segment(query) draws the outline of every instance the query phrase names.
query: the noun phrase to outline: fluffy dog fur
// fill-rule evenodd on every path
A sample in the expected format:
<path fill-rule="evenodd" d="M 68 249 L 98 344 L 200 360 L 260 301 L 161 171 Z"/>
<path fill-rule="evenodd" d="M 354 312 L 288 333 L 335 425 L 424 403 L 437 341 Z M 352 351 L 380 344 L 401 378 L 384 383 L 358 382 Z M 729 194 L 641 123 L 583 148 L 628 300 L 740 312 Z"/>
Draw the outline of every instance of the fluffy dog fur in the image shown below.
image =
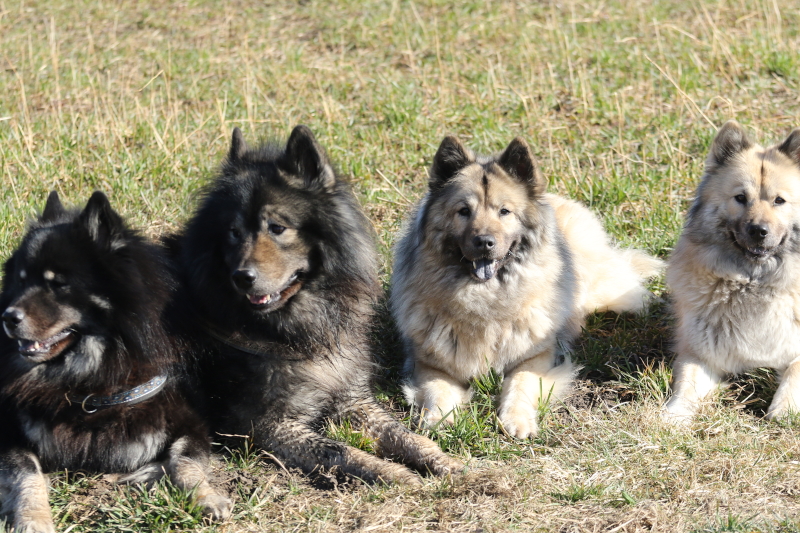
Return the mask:
<path fill-rule="evenodd" d="M 579 331 L 585 315 L 596 310 L 640 311 L 650 295 L 641 282 L 659 271 L 661 262 L 638 251 L 614 249 L 597 218 L 576 202 L 545 193 L 546 181 L 539 175 L 527 143 L 518 137 L 498 156 L 477 157 L 455 137 L 446 137 L 438 149 L 430 172 L 429 193 L 423 198 L 396 247 L 391 306 L 407 350 L 406 371 L 411 376 L 406 396 L 422 410 L 421 422 L 427 426 L 452 417 L 452 412 L 471 397 L 469 381 L 493 368 L 505 376 L 498 407 L 500 419 L 508 432 L 522 439 L 537 433 L 537 408 L 541 402 L 565 396 L 575 372 L 566 350 Z"/>
<path fill-rule="evenodd" d="M 2 305 L 5 334 L 0 345 L 0 497 L 3 514 L 12 514 L 15 532 L 54 532 L 43 472 L 64 469 L 128 473 L 124 480 L 149 481 L 167 473 L 178 487 L 195 490 L 198 501 L 213 518 L 223 519 L 230 515 L 231 502 L 211 488 L 204 476 L 210 445 L 206 427 L 182 394 L 184 376 L 170 335 L 164 328 L 160 318 L 174 285 L 160 251 L 127 228 L 102 193 L 95 193 L 82 212 L 64 210 L 56 193 L 51 193 L 42 216 L 31 224 L 22 242 L 4 266 Z M 168 376 L 165 387 L 154 396 L 136 404 L 118 405 L 93 411 L 74 398 L 102 397 L 130 390 L 160 375 Z"/>
<path fill-rule="evenodd" d="M 781 144 L 765 148 L 751 142 L 742 128 L 731 120 L 719 130 L 707 158 L 705 171 L 679 241 L 669 263 L 667 278 L 677 319 L 675 347 L 677 353 L 673 373 L 673 395 L 665 406 L 664 418 L 677 423 L 688 423 L 703 399 L 719 384 L 725 374 L 734 374 L 758 367 L 771 367 L 781 372 L 780 384 L 767 413 L 769 419 L 800 409 L 800 249 L 800 129 L 793 131 Z"/>
<path fill-rule="evenodd" d="M 270 145 L 248 150 L 238 128 L 234 130 L 229 156 L 182 236 L 176 239 L 186 292 L 187 316 L 197 325 L 197 337 L 204 340 L 202 362 L 204 381 L 209 392 L 215 429 L 226 434 L 253 434 L 256 445 L 274 454 L 284 464 L 308 472 L 332 470 L 369 481 L 385 480 L 419 483 L 419 478 L 405 466 L 379 458 L 321 435 L 325 420 L 347 418 L 375 442 L 376 452 L 417 469 L 440 475 L 458 471 L 462 465 L 442 452 L 433 442 L 404 428 L 379 406 L 371 392 L 373 365 L 368 343 L 368 330 L 378 292 L 376 251 L 371 227 L 346 183 L 337 177 L 309 129 L 299 125 L 292 133 L 285 148 Z"/>

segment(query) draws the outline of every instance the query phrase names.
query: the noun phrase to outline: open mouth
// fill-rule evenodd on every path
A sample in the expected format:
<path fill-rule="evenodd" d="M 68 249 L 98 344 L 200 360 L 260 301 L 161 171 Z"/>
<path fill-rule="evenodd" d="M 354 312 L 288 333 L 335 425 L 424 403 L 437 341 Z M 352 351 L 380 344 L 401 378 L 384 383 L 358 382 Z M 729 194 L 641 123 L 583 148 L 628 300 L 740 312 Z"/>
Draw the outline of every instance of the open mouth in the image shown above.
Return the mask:
<path fill-rule="evenodd" d="M 511 245 L 508 251 L 503 257 L 498 259 L 485 258 L 479 258 L 471 261 L 471 265 L 470 274 L 473 279 L 482 283 L 486 282 L 494 278 L 497 273 L 512 257 L 516 246 L 516 242 Z"/>
<path fill-rule="evenodd" d="M 61 353 L 72 344 L 78 334 L 68 328 L 59 333 L 47 339 L 40 341 L 33 341 L 25 339 L 18 339 L 18 350 L 21 355 L 33 361 L 38 362 L 46 361 L 55 357 Z"/>
<path fill-rule="evenodd" d="M 300 277 L 300 272 L 295 272 L 288 281 L 285 288 L 279 291 L 267 295 L 249 294 L 246 295 L 251 305 L 257 309 L 270 311 L 275 310 L 298 292 L 302 284 Z"/>
<path fill-rule="evenodd" d="M 482 258 L 472 262 L 473 270 L 472 268 L 471 275 L 479 281 L 488 281 L 494 277 L 498 268 L 500 261 L 486 258 Z"/>

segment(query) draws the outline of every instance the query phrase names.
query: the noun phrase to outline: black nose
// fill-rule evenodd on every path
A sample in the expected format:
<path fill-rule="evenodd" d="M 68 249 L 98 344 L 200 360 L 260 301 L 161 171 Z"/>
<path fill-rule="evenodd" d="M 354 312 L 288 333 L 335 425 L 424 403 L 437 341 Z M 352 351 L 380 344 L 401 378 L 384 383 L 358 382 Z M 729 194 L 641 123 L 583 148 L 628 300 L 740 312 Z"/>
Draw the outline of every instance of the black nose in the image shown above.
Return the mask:
<path fill-rule="evenodd" d="M 750 237 L 758 240 L 762 240 L 768 235 L 769 231 L 767 227 L 763 225 L 757 224 L 750 224 L 747 228 L 747 232 Z"/>
<path fill-rule="evenodd" d="M 2 318 L 8 328 L 13 328 L 20 324 L 25 317 L 24 313 L 21 309 L 13 307 L 8 307 L 5 311 L 2 316 Z"/>
<path fill-rule="evenodd" d="M 240 269 L 235 271 L 232 275 L 232 280 L 236 287 L 240 289 L 245 290 L 252 288 L 254 283 L 257 278 L 256 272 L 252 269 Z"/>
<path fill-rule="evenodd" d="M 473 245 L 478 249 L 485 252 L 490 250 L 494 247 L 496 243 L 496 238 L 492 235 L 478 235 L 473 238 Z"/>

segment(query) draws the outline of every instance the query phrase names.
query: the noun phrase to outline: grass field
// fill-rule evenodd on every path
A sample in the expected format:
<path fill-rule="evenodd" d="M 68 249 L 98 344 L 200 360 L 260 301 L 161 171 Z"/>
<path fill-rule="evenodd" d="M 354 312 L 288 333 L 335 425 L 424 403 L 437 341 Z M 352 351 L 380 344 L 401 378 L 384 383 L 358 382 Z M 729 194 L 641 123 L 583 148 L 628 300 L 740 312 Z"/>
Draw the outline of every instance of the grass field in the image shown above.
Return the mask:
<path fill-rule="evenodd" d="M 232 127 L 240 126 L 248 139 L 285 137 L 298 122 L 309 125 L 357 192 L 378 231 L 388 285 L 390 248 L 402 217 L 425 190 L 427 168 L 443 135 L 455 132 L 478 152 L 498 151 L 519 134 L 531 142 L 551 189 L 590 205 L 621 244 L 641 247 L 665 258 L 674 244 L 716 126 L 735 117 L 765 144 L 778 141 L 800 122 L 800 4 L 786 0 L 633 0 L 490 2 L 308 0 L 284 1 L 88 2 L 4 1 L 0 1 L 0 250 L 6 258 L 51 188 L 70 203 L 83 204 L 95 188 L 108 193 L 114 206 L 152 237 L 177 228 L 191 214 L 198 193 L 226 152 Z M 52 501 L 60 529 L 64 531 L 507 531 L 800 531 L 800 425 L 769 423 L 761 418 L 775 388 L 775 377 L 763 370 L 740 378 L 684 433 L 662 427 L 656 415 L 669 381 L 671 320 L 663 303 L 644 317 L 591 316 L 574 356 L 584 367 L 574 396 L 547 412 L 540 436 L 524 443 L 501 435 L 491 407 L 497 376 L 483 378 L 475 400 L 456 426 L 433 435 L 444 448 L 469 462 L 469 473 L 461 478 L 429 481 L 422 489 L 358 485 L 321 488 L 244 448 L 220 454 L 216 476 L 237 500 L 233 520 L 223 525 L 205 525 L 184 494 L 165 484 L 151 490 L 113 486 L 103 479 L 75 473 L 53 475 Z M 385 311 L 380 315 L 378 355 L 386 367 L 381 396 L 401 416 L 407 416 L 396 385 L 398 345 Z M 345 428 L 331 427 L 331 433 L 359 440 Z M 652 289 L 667 297 L 661 279 Z"/>

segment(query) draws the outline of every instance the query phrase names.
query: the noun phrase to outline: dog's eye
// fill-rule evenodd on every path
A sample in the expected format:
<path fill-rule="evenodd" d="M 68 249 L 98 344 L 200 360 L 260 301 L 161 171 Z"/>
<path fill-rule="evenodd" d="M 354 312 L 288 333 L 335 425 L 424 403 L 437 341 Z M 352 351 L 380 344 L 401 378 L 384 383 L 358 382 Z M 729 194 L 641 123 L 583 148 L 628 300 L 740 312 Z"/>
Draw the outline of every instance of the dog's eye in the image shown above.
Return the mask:
<path fill-rule="evenodd" d="M 286 227 L 276 224 L 269 224 L 268 228 L 269 232 L 270 232 L 275 235 L 279 235 L 283 233 L 286 229 Z"/>
<path fill-rule="evenodd" d="M 459 215 L 466 217 L 470 216 L 471 212 L 470 208 L 468 207 L 462 207 L 458 212 Z"/>
<path fill-rule="evenodd" d="M 237 242 L 238 242 L 241 236 L 241 233 L 237 228 L 233 227 L 229 229 L 229 237 L 232 241 Z"/>
<path fill-rule="evenodd" d="M 743 194 L 739 194 L 734 197 L 734 198 L 737 202 L 741 204 L 745 204 L 747 203 L 747 199 L 745 195 Z"/>
<path fill-rule="evenodd" d="M 510 212 L 508 209 L 504 208 L 502 208 L 499 212 L 500 216 L 505 216 L 511 213 Z"/>
<path fill-rule="evenodd" d="M 784 198 L 778 196 L 778 197 L 775 198 L 774 203 L 776 205 L 781 205 L 785 203 L 785 199 L 782 199 Z"/>

